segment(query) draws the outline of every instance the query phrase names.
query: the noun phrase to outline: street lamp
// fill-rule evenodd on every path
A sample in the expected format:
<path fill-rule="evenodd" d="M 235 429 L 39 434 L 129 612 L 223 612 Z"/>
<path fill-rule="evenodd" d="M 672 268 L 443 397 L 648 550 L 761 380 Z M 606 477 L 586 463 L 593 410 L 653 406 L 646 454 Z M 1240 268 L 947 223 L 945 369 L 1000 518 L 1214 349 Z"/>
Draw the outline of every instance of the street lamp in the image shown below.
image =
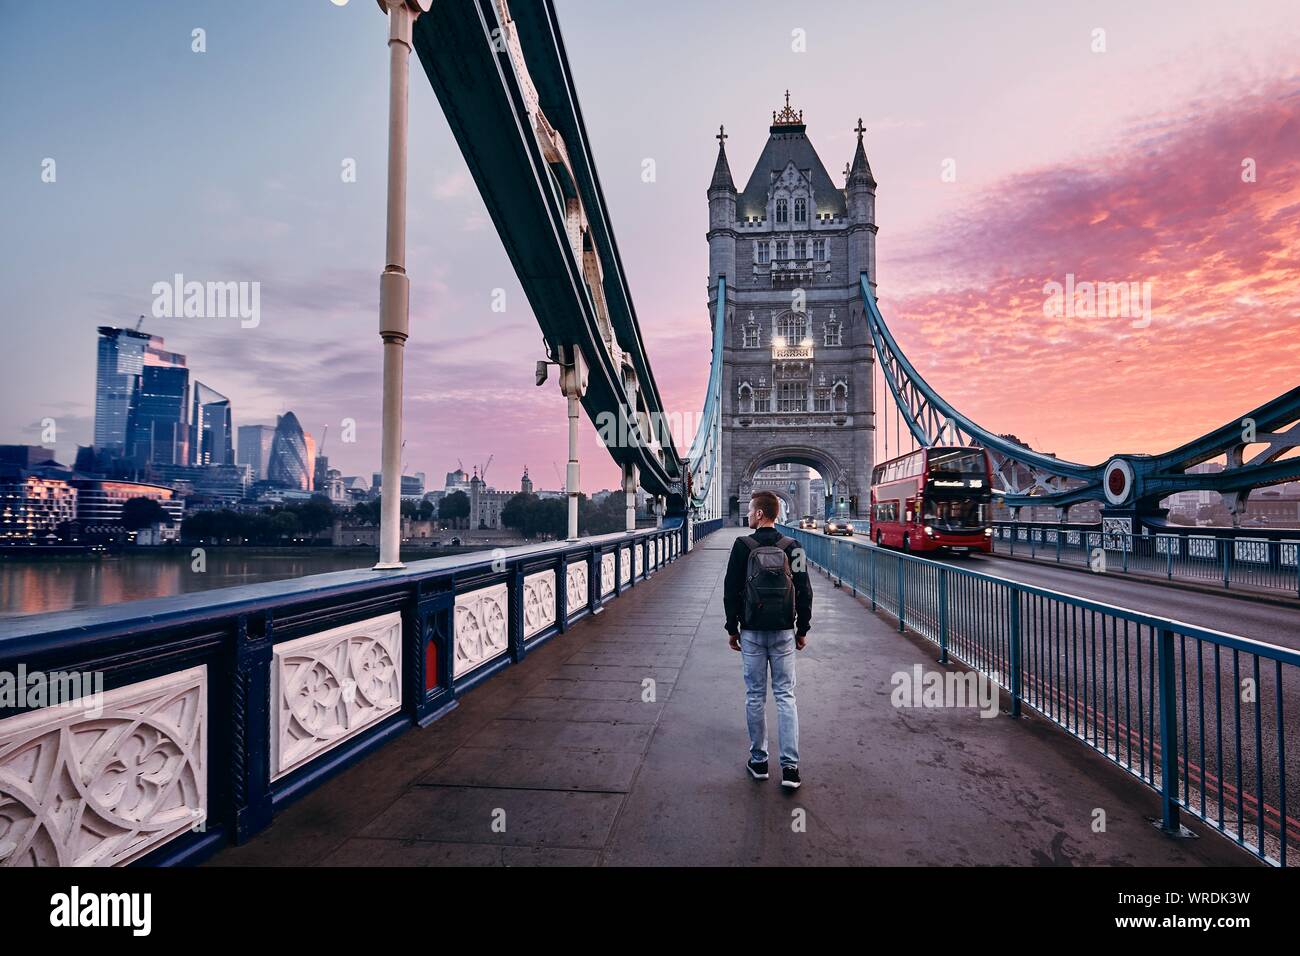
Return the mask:
<path fill-rule="evenodd" d="M 409 280 L 405 269 L 408 91 L 413 22 L 430 8 L 433 0 L 378 0 L 379 7 L 389 18 L 390 79 L 387 204 L 386 261 L 380 282 L 380 333 L 383 344 L 382 485 L 380 525 L 380 556 L 374 570 L 403 568 L 400 558 L 400 485 L 404 346 L 409 332 Z"/>

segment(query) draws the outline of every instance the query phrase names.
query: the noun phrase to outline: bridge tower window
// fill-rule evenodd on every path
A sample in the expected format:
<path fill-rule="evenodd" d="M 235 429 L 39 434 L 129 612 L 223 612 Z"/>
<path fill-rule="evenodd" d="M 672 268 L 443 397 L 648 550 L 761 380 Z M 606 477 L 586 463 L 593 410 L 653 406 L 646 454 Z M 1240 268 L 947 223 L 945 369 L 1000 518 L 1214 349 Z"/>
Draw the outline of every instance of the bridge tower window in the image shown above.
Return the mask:
<path fill-rule="evenodd" d="M 829 261 L 826 252 L 826 239 L 815 239 L 813 242 L 813 259 L 817 261 Z"/>
<path fill-rule="evenodd" d="M 794 240 L 794 251 L 793 258 L 800 260 L 805 259 L 806 249 L 806 242 L 802 239 Z"/>
<path fill-rule="evenodd" d="M 838 412 L 847 412 L 847 384 L 841 381 L 837 383 L 832 390 L 832 397 L 833 411 Z"/>
<path fill-rule="evenodd" d="M 778 412 L 802 412 L 807 411 L 805 382 L 780 382 L 778 396 Z"/>
<path fill-rule="evenodd" d="M 804 198 L 796 198 L 794 202 L 794 216 L 795 222 L 807 222 L 807 200 Z"/>
<path fill-rule="evenodd" d="M 824 340 L 826 346 L 840 346 L 842 342 L 841 326 L 837 319 L 830 319 L 826 322 Z"/>
<path fill-rule="evenodd" d="M 786 260 L 788 257 L 788 244 L 786 240 L 778 240 L 775 244 L 775 258 L 779 261 Z"/>
<path fill-rule="evenodd" d="M 775 207 L 775 221 L 778 223 L 784 223 L 788 222 L 788 203 L 786 199 L 782 198 L 776 200 Z"/>
<path fill-rule="evenodd" d="M 831 404 L 830 391 L 823 388 L 817 388 L 814 394 L 814 403 L 813 410 L 816 412 L 827 412 L 831 411 Z"/>
<path fill-rule="evenodd" d="M 757 324 L 751 323 L 743 328 L 743 348 L 758 348 L 760 344 L 760 331 Z"/>
<path fill-rule="evenodd" d="M 800 345 L 807 334 L 807 320 L 806 315 L 799 313 L 786 313 L 777 320 L 777 334 L 785 339 L 787 345 L 792 346 Z"/>
<path fill-rule="evenodd" d="M 756 243 L 757 253 L 757 262 L 761 264 L 765 264 L 769 262 L 770 252 L 769 244 L 765 241 Z"/>

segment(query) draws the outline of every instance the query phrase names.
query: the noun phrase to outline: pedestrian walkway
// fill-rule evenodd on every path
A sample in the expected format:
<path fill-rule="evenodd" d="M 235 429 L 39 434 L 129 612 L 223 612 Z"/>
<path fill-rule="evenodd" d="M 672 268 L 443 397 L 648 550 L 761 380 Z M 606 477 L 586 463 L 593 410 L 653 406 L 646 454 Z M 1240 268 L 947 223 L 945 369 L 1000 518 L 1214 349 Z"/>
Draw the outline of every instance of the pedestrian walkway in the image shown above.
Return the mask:
<path fill-rule="evenodd" d="M 754 864 L 949 865 L 1250 865 L 1253 858 L 1193 820 L 1199 839 L 1171 839 L 1148 822 L 1159 815 L 1158 797 L 1120 769 L 1040 719 L 981 718 L 976 708 L 899 708 L 890 703 L 894 673 L 942 669 L 929 642 L 897 634 L 896 625 L 814 572 L 813 630 L 797 665 L 802 789 L 784 792 L 777 776 L 759 783 L 749 778 L 740 656 L 726 645 L 721 587 L 729 550 L 739 530 L 727 528 L 700 541 L 692 551 L 464 697 L 455 711 L 427 727 L 410 731 L 287 809 L 258 838 L 213 857 L 214 865 L 741 865 Z M 776 752 L 776 710 L 768 695 L 769 750 Z"/>

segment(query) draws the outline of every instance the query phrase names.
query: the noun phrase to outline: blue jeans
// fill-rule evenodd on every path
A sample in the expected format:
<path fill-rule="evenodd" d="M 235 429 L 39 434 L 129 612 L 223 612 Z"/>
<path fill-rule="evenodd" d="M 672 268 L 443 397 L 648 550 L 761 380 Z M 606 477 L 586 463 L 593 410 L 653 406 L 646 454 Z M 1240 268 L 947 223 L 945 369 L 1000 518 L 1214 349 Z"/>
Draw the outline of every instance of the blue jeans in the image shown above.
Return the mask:
<path fill-rule="evenodd" d="M 740 634 L 746 695 L 746 716 L 751 745 L 750 760 L 764 763 L 768 758 L 765 711 L 768 669 L 771 668 L 772 690 L 777 706 L 781 767 L 798 767 L 798 722 L 795 695 L 795 630 L 761 631 L 741 629 Z"/>

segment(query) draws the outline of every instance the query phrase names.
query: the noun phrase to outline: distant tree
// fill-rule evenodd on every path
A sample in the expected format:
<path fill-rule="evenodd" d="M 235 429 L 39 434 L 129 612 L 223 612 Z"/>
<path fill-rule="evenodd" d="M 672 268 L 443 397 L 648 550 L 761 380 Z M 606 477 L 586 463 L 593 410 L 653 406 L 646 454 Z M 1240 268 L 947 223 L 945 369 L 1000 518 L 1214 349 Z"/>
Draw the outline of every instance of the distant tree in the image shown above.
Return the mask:
<path fill-rule="evenodd" d="M 501 512 L 501 522 L 503 526 L 517 531 L 525 537 L 532 537 L 530 530 L 530 506 L 538 500 L 536 496 L 528 493 L 520 492 L 508 500 Z"/>
<path fill-rule="evenodd" d="M 302 530 L 309 535 L 313 535 L 330 527 L 333 521 L 333 507 L 328 497 L 324 495 L 316 494 L 308 501 L 295 509 Z"/>
<path fill-rule="evenodd" d="M 380 502 L 377 498 L 372 500 L 360 502 L 355 505 L 351 512 L 353 519 L 365 525 L 379 525 L 380 507 Z"/>
<path fill-rule="evenodd" d="M 470 512 L 470 504 L 469 497 L 462 491 L 455 491 L 441 499 L 438 512 L 440 520 L 452 520 L 469 517 Z"/>
<path fill-rule="evenodd" d="M 167 513 L 155 499 L 143 497 L 134 497 L 127 500 L 123 505 L 120 520 L 121 525 L 128 531 L 132 531 L 147 527 L 157 523 L 170 523 L 170 517 Z"/>
<path fill-rule="evenodd" d="M 435 510 L 433 502 L 427 499 L 422 499 L 416 509 L 416 515 L 420 521 L 427 521 L 432 519 Z"/>
<path fill-rule="evenodd" d="M 300 522 L 296 514 L 290 511 L 281 511 L 272 516 L 270 525 L 277 538 L 290 538 L 296 535 L 300 529 Z"/>

